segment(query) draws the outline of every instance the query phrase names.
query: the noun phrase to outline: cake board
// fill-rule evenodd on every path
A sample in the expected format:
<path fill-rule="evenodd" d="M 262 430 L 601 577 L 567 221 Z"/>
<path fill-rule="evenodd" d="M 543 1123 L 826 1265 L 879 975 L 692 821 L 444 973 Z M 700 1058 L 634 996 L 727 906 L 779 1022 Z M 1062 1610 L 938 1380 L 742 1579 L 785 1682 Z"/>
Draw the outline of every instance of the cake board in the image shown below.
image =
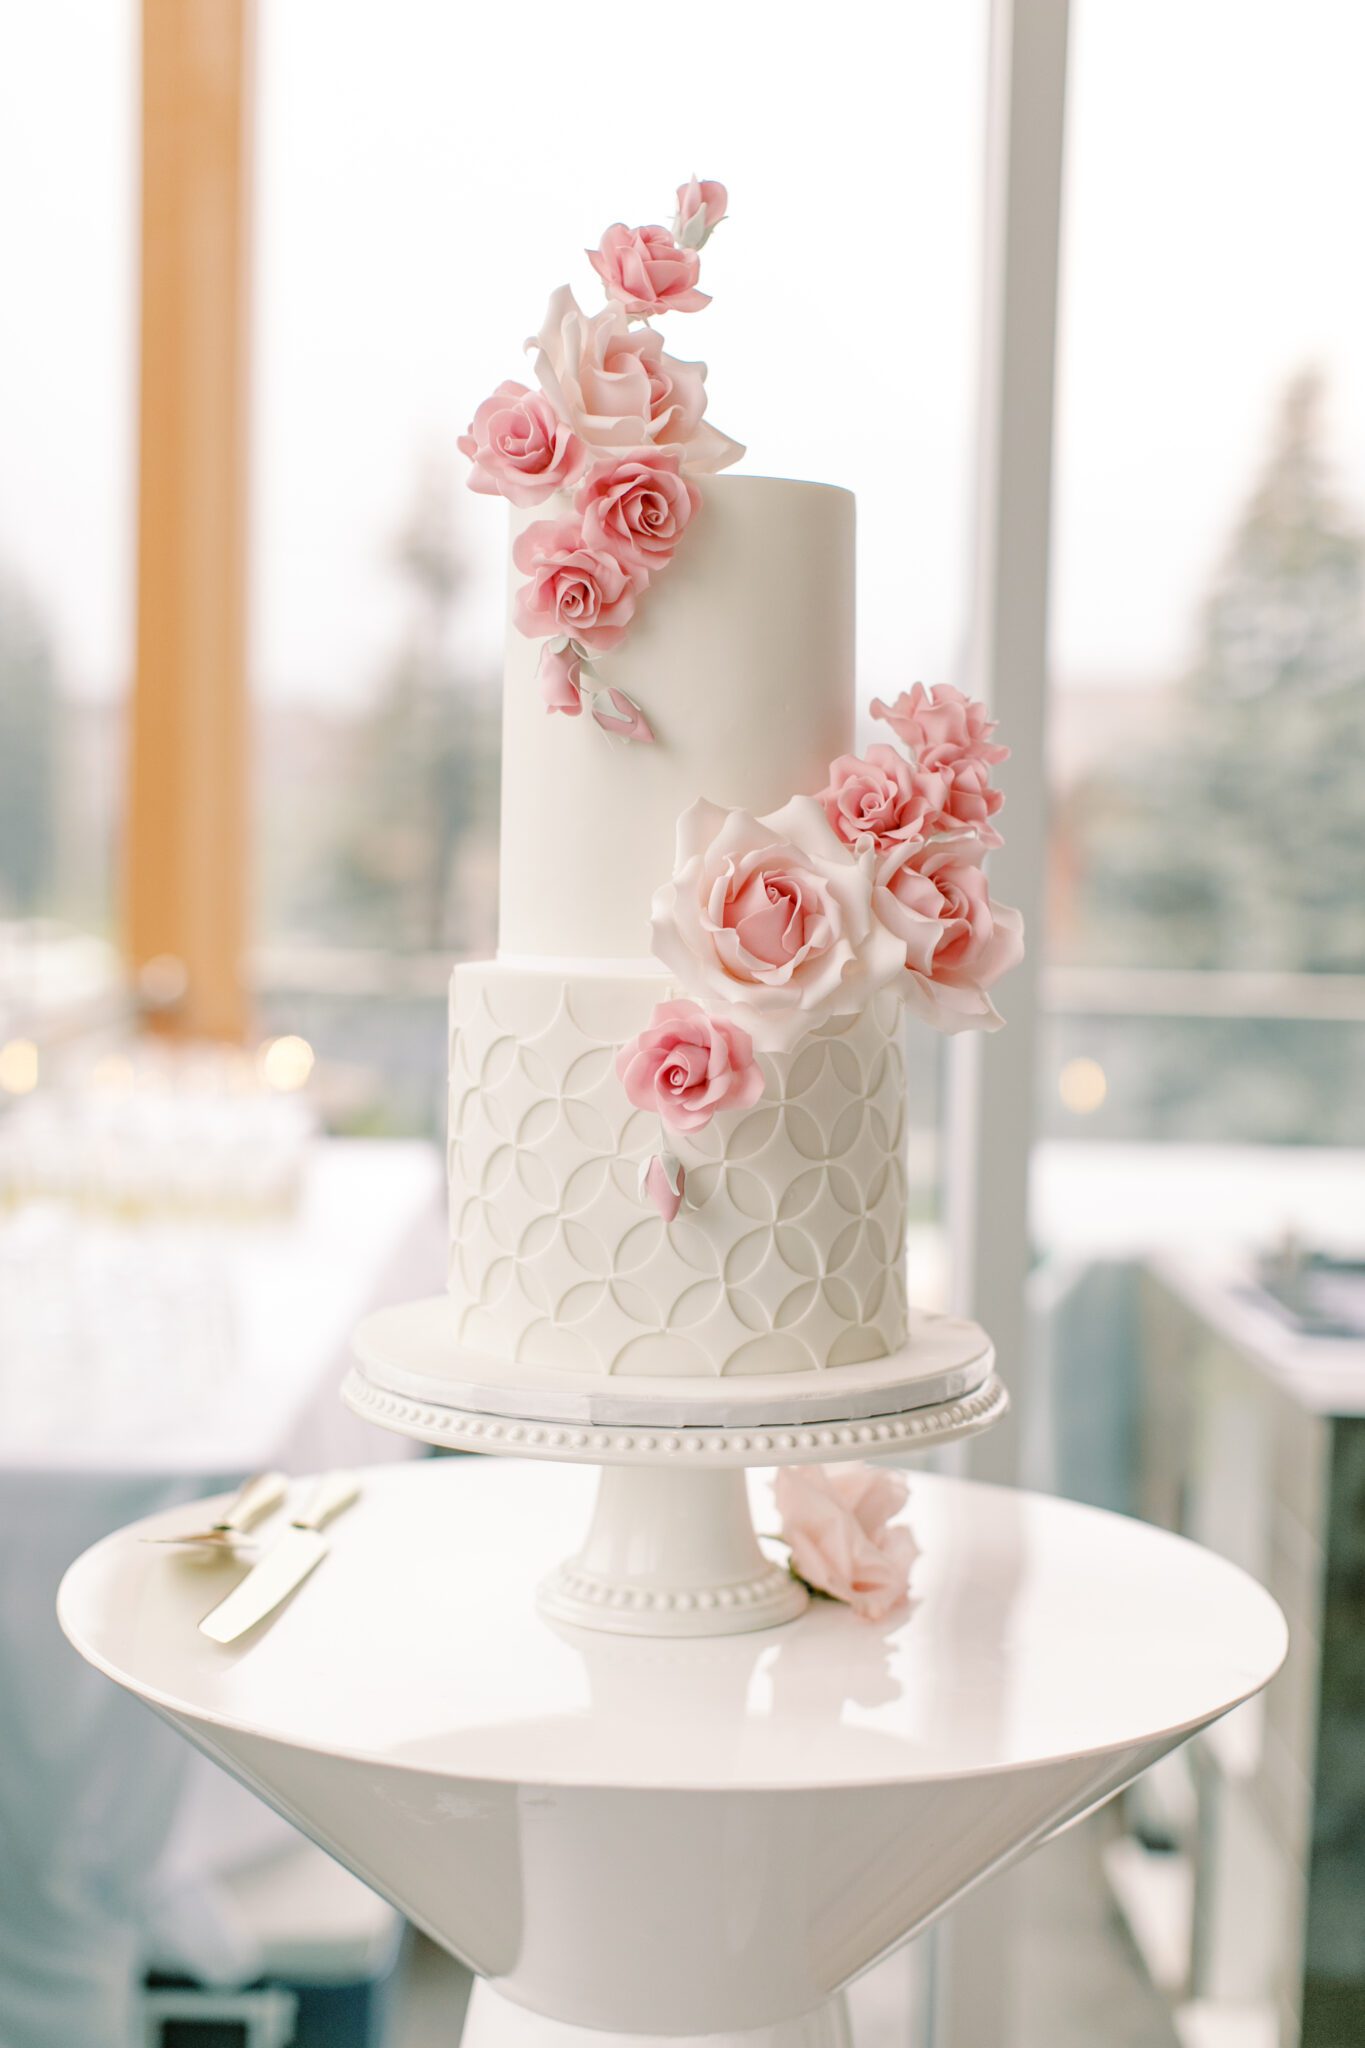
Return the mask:
<path fill-rule="evenodd" d="M 440 1296 L 379 1311 L 362 1322 L 352 1339 L 357 1362 L 341 1391 L 353 1411 L 401 1434 L 450 1450 L 600 1466 L 594 1515 L 584 1544 L 542 1583 L 540 1610 L 556 1621 L 623 1634 L 678 1637 L 735 1634 L 795 1620 L 808 1603 L 804 1587 L 763 1549 L 750 1512 L 745 1468 L 869 1458 L 932 1448 L 978 1434 L 1000 1419 L 1009 1405 L 989 1341 L 976 1324 L 948 1317 L 914 1317 L 906 1347 L 890 1357 L 813 1373 L 725 1379 L 634 1378 L 630 1382 L 472 1355 L 461 1350 L 452 1303 Z"/>

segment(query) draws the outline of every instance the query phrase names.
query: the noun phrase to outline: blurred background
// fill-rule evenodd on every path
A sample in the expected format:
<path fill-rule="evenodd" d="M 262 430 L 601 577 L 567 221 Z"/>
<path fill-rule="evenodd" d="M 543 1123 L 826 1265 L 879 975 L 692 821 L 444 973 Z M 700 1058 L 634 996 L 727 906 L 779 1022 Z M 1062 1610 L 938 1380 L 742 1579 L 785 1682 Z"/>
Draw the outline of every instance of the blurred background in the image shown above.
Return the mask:
<path fill-rule="evenodd" d="M 1292 1664 L 1269 1693 L 967 1909 L 1011 1960 L 998 1985 L 968 1984 L 939 1944 L 936 2039 L 1196 2048 L 1328 2048 L 1365 2039 L 1365 1761 L 1361 1549 L 1365 1491 L 1365 275 L 1358 260 L 1365 15 L 1329 0 L 849 4 L 694 5 L 687 36 L 698 73 L 629 138 L 588 110 L 630 103 L 641 60 L 677 76 L 670 29 L 598 39 L 542 0 L 482 12 L 415 0 L 4 0 L 0 7 L 0 1884 L 0 2046 L 446 2040 L 448 1971 L 364 1894 L 74 1664 L 49 1621 L 56 1576 L 85 1543 L 134 1515 L 280 1461 L 299 1469 L 402 1451 L 333 1411 L 348 1327 L 373 1302 L 431 1289 L 443 1267 L 444 994 L 452 961 L 495 945 L 503 522 L 464 488 L 454 439 L 606 221 L 663 217 L 679 176 L 723 176 L 733 219 L 706 255 L 712 416 L 748 444 L 747 471 L 839 480 L 858 492 L 860 703 L 923 680 L 989 687 L 1015 748 L 999 894 L 1031 909 L 1034 966 L 985 1055 L 913 1040 L 912 1289 L 925 1304 L 970 1300 L 1003 1341 L 1019 1429 L 985 1471 L 1145 1515 L 1210 1541 L 1268 1581 L 1294 1625 Z M 1015 549 L 1037 584 L 1037 646 L 983 643 L 1009 613 L 991 527 L 1016 463 Z M 910 2039 L 914 1961 L 864 1985 L 860 2045 Z M 1040 66 L 1001 140 L 1000 47 L 1012 35 L 1016 80 Z M 1024 455 L 1005 455 L 991 396 L 1032 425 Z M 1011 318 L 1031 342 L 1022 391 L 1006 375 Z"/>

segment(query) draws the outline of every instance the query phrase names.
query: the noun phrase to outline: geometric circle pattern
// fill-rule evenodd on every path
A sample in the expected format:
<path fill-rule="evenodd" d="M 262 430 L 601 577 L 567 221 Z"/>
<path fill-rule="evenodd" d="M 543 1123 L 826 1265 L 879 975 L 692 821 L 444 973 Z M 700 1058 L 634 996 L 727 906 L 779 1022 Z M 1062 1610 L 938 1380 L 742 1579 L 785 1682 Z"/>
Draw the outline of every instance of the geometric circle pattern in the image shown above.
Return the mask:
<path fill-rule="evenodd" d="M 615 1074 L 616 1050 L 645 1025 L 655 1002 L 675 991 L 657 974 L 570 973 L 489 962 L 458 966 L 452 976 L 449 1115 L 450 1253 L 448 1277 L 462 1344 L 475 1352 L 583 1372 L 673 1376 L 772 1373 L 825 1368 L 883 1357 L 905 1342 L 905 1089 L 899 1001 L 884 993 L 861 1015 L 823 1025 L 786 1054 L 761 1055 L 765 1095 L 749 1110 L 718 1113 L 701 1133 L 665 1135 L 686 1173 L 685 1207 L 669 1225 L 638 1194 L 639 1165 L 662 1145 L 659 1119 L 631 1107 Z"/>

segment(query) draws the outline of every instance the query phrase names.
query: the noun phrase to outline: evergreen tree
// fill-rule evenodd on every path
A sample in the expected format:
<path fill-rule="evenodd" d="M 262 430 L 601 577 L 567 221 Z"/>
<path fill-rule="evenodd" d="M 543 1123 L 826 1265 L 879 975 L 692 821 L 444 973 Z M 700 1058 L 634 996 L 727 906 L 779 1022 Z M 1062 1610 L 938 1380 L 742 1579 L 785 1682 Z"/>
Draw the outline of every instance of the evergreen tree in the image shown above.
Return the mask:
<path fill-rule="evenodd" d="M 29 596 L 12 577 L 0 571 L 0 916 L 30 917 L 50 909 L 57 836 L 57 766 L 60 708 L 53 649 L 40 616 Z"/>
<path fill-rule="evenodd" d="M 1170 738 L 1135 748 L 1075 792 L 1062 826 L 1073 840 L 1078 912 L 1071 954 L 1090 964 L 1365 972 L 1365 540 L 1335 497 L 1322 445 L 1320 381 L 1310 374 L 1295 379 L 1284 395 L 1267 460 L 1203 610 L 1197 660 L 1180 691 L 1176 727 Z"/>

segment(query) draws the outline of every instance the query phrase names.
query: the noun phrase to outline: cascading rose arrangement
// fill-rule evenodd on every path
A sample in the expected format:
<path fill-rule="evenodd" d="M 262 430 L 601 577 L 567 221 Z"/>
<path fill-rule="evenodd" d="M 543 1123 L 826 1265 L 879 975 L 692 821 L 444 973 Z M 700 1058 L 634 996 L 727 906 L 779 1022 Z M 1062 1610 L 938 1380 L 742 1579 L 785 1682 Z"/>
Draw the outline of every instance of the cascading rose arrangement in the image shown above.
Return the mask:
<path fill-rule="evenodd" d="M 875 699 L 871 710 L 895 739 L 831 761 L 824 788 L 799 792 L 764 817 L 697 799 L 678 821 L 675 868 L 652 895 L 653 950 L 684 994 L 657 1005 L 647 1026 L 619 1051 L 617 1074 L 633 1106 L 657 1113 L 663 1129 L 694 1136 L 716 1116 L 751 1108 L 766 1086 L 757 1054 L 790 1052 L 809 1031 L 862 1013 L 882 990 L 893 990 L 912 1014 L 945 1033 L 1001 1025 L 988 991 L 1023 956 L 1022 918 L 990 897 L 983 861 L 1001 842 L 993 768 L 1008 757 L 983 706 L 954 688 L 914 686 L 890 704 Z M 628 634 L 636 609 L 705 509 L 704 481 L 745 452 L 706 420 L 705 365 L 668 355 L 650 317 L 702 310 L 699 252 L 727 211 L 725 186 L 695 179 L 679 187 L 673 228 L 610 226 L 588 259 L 607 292 L 605 308 L 588 315 L 565 285 L 554 292 L 539 333 L 530 339 L 539 391 L 508 381 L 480 406 L 459 446 L 471 461 L 470 487 L 526 509 L 559 498 L 559 515 L 531 522 L 515 539 L 515 626 L 541 644 L 538 677 L 547 714 L 590 717 L 617 740 L 655 742 L 646 711 L 595 666 Z M 685 1168 L 665 1145 L 640 1168 L 640 1193 L 671 1223 L 685 1200 Z"/>
<path fill-rule="evenodd" d="M 728 195 L 721 184 L 693 179 L 678 188 L 674 227 L 611 225 L 589 258 L 609 301 L 596 315 L 583 312 L 568 285 L 553 292 L 541 330 L 529 340 L 540 391 L 509 380 L 478 408 L 458 446 L 471 461 L 470 488 L 525 509 L 573 489 L 572 516 L 535 521 L 517 537 L 513 561 L 526 579 L 516 597 L 517 630 L 542 642 L 539 678 L 547 713 L 577 717 L 586 707 L 601 728 L 619 739 L 650 743 L 655 736 L 643 709 L 622 690 L 602 683 L 592 659 L 619 644 L 653 578 L 664 572 L 703 500 L 696 478 L 718 472 L 743 456 L 743 447 L 706 422 L 705 364 L 670 357 L 649 318 L 671 312 L 698 312 L 710 302 L 697 286 L 700 250 L 725 214 Z"/>
<path fill-rule="evenodd" d="M 918 684 L 890 706 L 876 700 L 872 710 L 905 743 L 906 754 L 884 743 L 831 762 L 827 786 L 761 819 L 699 801 L 679 819 L 675 874 L 655 892 L 652 909 L 654 952 L 713 1022 L 739 1026 L 763 1051 L 786 1051 L 820 1024 L 859 1013 L 884 987 L 895 990 L 912 1014 L 945 1033 L 1002 1024 L 987 990 L 1023 957 L 1022 918 L 990 897 L 982 862 L 1002 838 L 992 822 L 1004 798 L 990 783 L 990 769 L 1008 756 L 982 706 L 951 687 L 930 692 Z M 622 1051 L 618 1070 L 630 1076 L 673 1004 L 658 1005 L 649 1028 Z M 682 1097 L 662 1092 L 655 1103 L 663 1124 L 694 1131 L 698 1109 L 684 1123 L 673 1107 Z"/>

